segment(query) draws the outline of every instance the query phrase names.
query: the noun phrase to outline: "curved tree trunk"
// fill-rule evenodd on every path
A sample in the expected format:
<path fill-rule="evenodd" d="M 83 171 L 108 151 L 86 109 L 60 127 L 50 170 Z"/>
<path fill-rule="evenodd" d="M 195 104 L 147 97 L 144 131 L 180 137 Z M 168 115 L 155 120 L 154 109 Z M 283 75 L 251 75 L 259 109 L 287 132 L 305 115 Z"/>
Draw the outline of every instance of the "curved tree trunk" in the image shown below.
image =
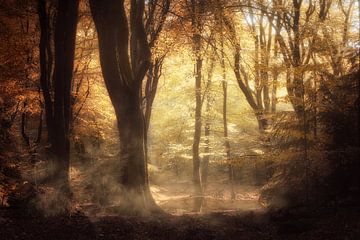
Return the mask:
<path fill-rule="evenodd" d="M 161 76 L 162 68 L 165 55 L 162 59 L 156 58 L 153 63 L 150 64 L 149 70 L 147 76 L 145 87 L 144 100 L 145 98 L 145 107 L 144 113 L 145 130 L 144 137 L 146 164 L 151 163 L 151 162 L 148 155 L 148 139 L 150 123 L 152 111 L 152 107 L 154 102 L 157 90 L 159 80 Z"/>
<path fill-rule="evenodd" d="M 145 154 L 144 149 L 144 137 L 145 129 L 143 115 L 141 107 L 141 84 L 149 65 L 150 54 L 143 29 L 142 18 L 144 1 L 131 1 L 130 26 L 130 32 L 127 19 L 123 0 L 112 1 L 94 0 L 90 0 L 91 11 L 95 24 L 98 35 L 100 59 L 103 77 L 116 115 L 119 134 L 120 148 L 120 158 L 116 167 L 119 174 L 117 178 L 123 190 L 122 195 L 121 209 L 127 211 L 138 213 L 145 210 L 159 210 L 151 196 L 150 190 L 146 178 Z M 128 44 L 130 40 L 130 57 L 128 53 Z"/>

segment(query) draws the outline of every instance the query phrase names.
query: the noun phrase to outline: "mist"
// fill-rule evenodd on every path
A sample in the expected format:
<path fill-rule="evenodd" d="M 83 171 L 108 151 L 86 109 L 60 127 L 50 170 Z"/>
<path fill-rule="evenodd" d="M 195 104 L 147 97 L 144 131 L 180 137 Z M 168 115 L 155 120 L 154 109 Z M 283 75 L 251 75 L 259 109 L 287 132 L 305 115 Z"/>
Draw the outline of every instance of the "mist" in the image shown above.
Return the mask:
<path fill-rule="evenodd" d="M 184 0 L 118 0 L 114 1 L 92 0 L 10 0 L 0 2 L 0 233 L 6 239 L 313 239 L 359 239 L 360 153 L 359 1 L 335 1 L 267 0 L 262 1 Z"/>

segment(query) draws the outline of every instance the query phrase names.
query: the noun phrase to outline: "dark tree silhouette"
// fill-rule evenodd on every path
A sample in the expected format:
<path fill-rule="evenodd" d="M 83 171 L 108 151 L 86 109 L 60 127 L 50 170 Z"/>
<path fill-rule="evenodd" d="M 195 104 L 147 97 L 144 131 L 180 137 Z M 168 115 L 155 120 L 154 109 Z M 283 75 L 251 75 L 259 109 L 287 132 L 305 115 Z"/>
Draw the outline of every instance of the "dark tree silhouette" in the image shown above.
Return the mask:
<path fill-rule="evenodd" d="M 152 198 L 146 178 L 146 170 L 144 146 L 144 138 L 145 130 L 143 117 L 143 113 L 141 107 L 141 88 L 143 79 L 149 67 L 150 61 L 150 50 L 143 22 L 144 4 L 143 0 L 131 0 L 130 19 L 129 26 L 124 4 L 124 0 L 118 0 L 114 1 L 106 0 L 90 0 L 90 7 L 98 35 L 101 68 L 105 83 L 116 114 L 120 145 L 119 172 L 121 176 L 117 179 L 124 189 L 123 200 L 124 209 L 135 211 L 145 209 L 152 210 L 158 210 L 155 203 Z M 130 56 L 128 52 L 130 46 Z"/>
<path fill-rule="evenodd" d="M 73 77 L 74 55 L 79 2 L 78 0 L 65 0 L 59 1 L 56 10 L 56 19 L 54 35 L 51 34 L 51 22 L 50 15 L 47 11 L 47 2 L 44 0 L 39 0 L 38 9 L 41 33 L 40 40 L 40 66 L 41 72 L 40 81 L 45 104 L 47 129 L 52 152 L 55 156 L 55 168 L 51 180 L 55 180 L 56 184 L 60 184 L 60 189 L 69 193 L 69 173 L 70 151 L 70 142 L 69 138 L 70 132 L 69 128 L 70 124 L 70 108 L 71 84 Z M 54 59 L 51 49 L 52 36 L 54 43 Z M 52 69 L 53 60 L 54 60 L 54 67 Z"/>

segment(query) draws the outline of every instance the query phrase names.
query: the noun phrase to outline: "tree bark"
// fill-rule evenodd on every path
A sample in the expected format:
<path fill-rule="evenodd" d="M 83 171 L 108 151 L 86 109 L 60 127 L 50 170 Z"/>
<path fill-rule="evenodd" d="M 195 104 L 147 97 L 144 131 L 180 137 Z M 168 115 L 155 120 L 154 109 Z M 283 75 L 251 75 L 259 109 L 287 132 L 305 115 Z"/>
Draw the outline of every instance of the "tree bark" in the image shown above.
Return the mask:
<path fill-rule="evenodd" d="M 245 71 L 241 67 L 240 61 L 241 55 L 241 49 L 239 41 L 238 42 L 236 31 L 233 23 L 226 18 L 226 16 L 222 16 L 223 18 L 224 25 L 229 33 L 233 46 L 233 51 L 234 61 L 233 70 L 238 84 L 240 89 L 244 95 L 248 103 L 253 110 L 258 123 L 259 132 L 263 132 L 265 130 L 267 123 L 264 113 L 263 103 L 262 96 L 261 97 L 263 88 L 260 83 L 259 74 L 259 68 L 258 64 L 259 54 L 258 37 L 255 38 L 255 77 L 254 81 L 255 85 L 255 91 L 252 91 L 248 83 L 248 77 Z"/>
<path fill-rule="evenodd" d="M 199 211 L 201 206 L 201 202 L 202 188 L 200 176 L 200 164 L 199 147 L 201 136 L 201 124 L 202 126 L 201 117 L 201 83 L 202 63 L 202 59 L 197 57 L 196 64 L 195 89 L 196 106 L 195 109 L 195 127 L 194 125 L 195 130 L 193 140 L 192 153 L 193 151 L 193 181 L 195 189 L 195 211 Z"/>
<path fill-rule="evenodd" d="M 191 24 L 194 31 L 192 37 L 193 51 L 195 58 L 195 118 L 194 135 L 192 149 L 193 171 L 194 197 L 194 211 L 201 211 L 203 189 L 202 189 L 200 171 L 200 161 L 199 148 L 201 136 L 201 111 L 202 105 L 201 92 L 202 70 L 203 61 L 201 52 L 202 44 L 201 38 L 202 24 L 202 18 L 201 14 L 203 11 L 202 1 L 190 0 L 189 7 L 191 15 Z"/>
<path fill-rule="evenodd" d="M 235 48 L 234 59 L 234 70 L 235 76 L 239 86 L 251 108 L 253 109 L 255 116 L 258 122 L 258 127 L 260 132 L 264 132 L 266 125 L 266 120 L 264 116 L 263 108 L 258 105 L 256 100 L 251 91 L 244 83 L 241 76 L 240 71 L 240 46 L 236 44 Z"/>
<path fill-rule="evenodd" d="M 206 86 L 208 90 L 206 93 L 206 106 L 206 115 L 204 129 L 204 135 L 205 141 L 204 154 L 205 154 L 202 160 L 200 172 L 201 172 L 201 179 L 202 193 L 203 193 L 201 205 L 200 209 L 201 213 L 204 209 L 205 203 L 205 198 L 204 194 L 206 190 L 207 186 L 208 174 L 210 155 L 210 142 L 211 120 L 211 116 L 210 118 L 212 107 L 213 97 L 211 96 L 210 89 L 211 89 L 213 72 L 215 66 L 214 62 L 215 62 L 214 56 L 211 56 L 210 63 L 210 67 L 208 73 Z"/>
<path fill-rule="evenodd" d="M 190 6 L 191 14 L 191 20 L 194 33 L 192 37 L 193 46 L 193 50 L 195 58 L 195 111 L 195 121 L 193 143 L 192 147 L 193 163 L 193 173 L 194 195 L 195 193 L 194 202 L 194 211 L 200 211 L 202 202 L 202 188 L 200 174 L 200 164 L 199 147 L 201 136 L 201 128 L 202 124 L 201 120 L 202 106 L 202 89 L 201 85 L 202 77 L 202 69 L 203 61 L 201 52 L 202 44 L 201 38 L 202 24 L 202 19 L 201 12 L 203 11 L 203 7 L 201 3 L 196 0 L 191 0 Z"/>
<path fill-rule="evenodd" d="M 50 20 L 49 14 L 46 9 L 47 9 L 46 0 L 39 0 L 38 5 L 38 11 L 40 27 L 40 41 L 39 45 L 40 59 L 40 84 L 44 100 L 45 112 L 45 116 L 47 127 L 48 141 L 52 146 L 54 143 L 54 128 L 53 107 L 53 100 L 51 96 L 50 89 L 50 83 L 53 59 L 50 45 L 51 43 L 51 27 L 49 24 Z"/>
<path fill-rule="evenodd" d="M 144 145 L 144 138 L 145 130 L 143 114 L 141 107 L 141 83 L 149 66 L 150 54 L 142 21 L 144 5 L 144 1 L 131 0 L 130 21 L 130 31 L 128 27 L 128 23 L 123 0 L 112 1 L 108 0 L 90 0 L 90 7 L 98 35 L 100 59 L 103 77 L 116 115 L 119 134 L 120 148 L 120 158 L 117 166 L 119 174 L 117 179 L 123 190 L 121 208 L 126 211 L 134 212 L 138 212 L 146 210 L 155 211 L 159 210 L 151 196 L 149 186 L 147 182 L 146 173 Z M 130 41 L 130 57 L 128 53 L 128 45 Z"/>
<path fill-rule="evenodd" d="M 51 32 L 50 15 L 47 11 L 47 5 L 45 0 L 39 0 L 38 6 L 38 10 L 41 34 L 39 47 L 40 49 L 40 82 L 45 104 L 46 120 L 48 132 L 48 139 L 51 145 L 51 149 L 55 159 L 53 173 L 51 177 L 52 183 L 64 193 L 70 194 L 69 177 L 70 151 L 69 129 L 70 117 L 70 100 L 71 90 L 70 88 L 73 76 L 73 71 L 76 33 L 79 0 L 63 0 L 58 2 L 56 17 L 54 43 L 55 48 L 54 71 L 52 74 L 53 58 L 51 48 Z M 51 89 L 51 80 L 54 84 L 54 88 Z M 54 91 L 52 99 L 51 90 Z"/>
<path fill-rule="evenodd" d="M 148 136 L 149 130 L 152 111 L 153 102 L 154 102 L 157 90 L 159 80 L 161 76 L 162 66 L 165 55 L 162 59 L 156 58 L 150 65 L 145 86 L 145 109 L 144 114 L 145 128 L 144 139 L 145 145 L 145 149 L 146 163 L 150 163 L 150 161 L 148 155 Z"/>
<path fill-rule="evenodd" d="M 231 159 L 231 153 L 230 144 L 228 136 L 227 110 L 227 82 L 226 73 L 225 58 L 224 45 L 223 26 L 223 22 L 221 18 L 220 29 L 222 30 L 220 31 L 221 37 L 220 35 L 221 55 L 221 62 L 220 62 L 222 70 L 222 78 L 223 100 L 223 124 L 224 144 L 226 156 L 226 160 L 228 164 L 229 178 L 230 187 L 231 191 L 231 199 L 235 199 L 234 184 L 234 173 L 232 164 Z"/>
<path fill-rule="evenodd" d="M 204 153 L 205 155 L 202 162 L 201 175 L 201 181 L 203 189 L 203 191 L 205 191 L 207 186 L 208 172 L 209 163 L 210 155 L 209 157 L 210 151 L 210 141 L 209 136 L 210 138 L 211 125 L 210 121 L 207 117 L 206 123 L 205 121 L 204 132 L 205 142 Z M 207 97 L 206 111 L 208 115 L 210 111 L 210 97 Z"/>
<path fill-rule="evenodd" d="M 301 64 L 300 36 L 300 29 L 299 31 L 300 23 L 300 19 L 301 1 L 295 0 L 293 1 L 294 13 L 293 24 L 292 28 L 294 35 L 294 46 L 292 50 L 293 66 L 293 80 L 288 87 L 288 89 L 291 89 L 289 93 L 289 97 L 291 102 L 298 117 L 298 119 L 302 119 L 304 108 L 302 101 L 304 93 L 303 78 L 303 74 L 300 68 Z"/>
<path fill-rule="evenodd" d="M 23 105 L 23 111 L 21 117 L 21 134 L 28 148 L 29 146 L 30 148 L 30 141 L 29 137 L 26 132 L 27 118 L 27 112 L 26 114 L 27 108 L 27 102 L 25 101 Z"/>
<path fill-rule="evenodd" d="M 77 0 L 63 0 L 58 2 L 58 7 L 55 30 L 55 50 L 54 81 L 54 135 L 54 144 L 52 147 L 56 157 L 55 170 L 55 178 L 59 183 L 62 189 L 66 192 L 70 191 L 69 182 L 70 152 L 70 139 L 69 135 L 70 113 L 70 108 L 71 84 L 73 76 L 73 71 L 76 33 L 79 1 Z"/>

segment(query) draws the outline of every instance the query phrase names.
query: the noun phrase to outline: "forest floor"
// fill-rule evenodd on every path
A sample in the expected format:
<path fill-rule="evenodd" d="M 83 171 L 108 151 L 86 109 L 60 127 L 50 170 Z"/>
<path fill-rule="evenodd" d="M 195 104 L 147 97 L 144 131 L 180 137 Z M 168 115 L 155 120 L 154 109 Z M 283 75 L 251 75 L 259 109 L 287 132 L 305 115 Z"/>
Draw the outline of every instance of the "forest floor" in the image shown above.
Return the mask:
<path fill-rule="evenodd" d="M 204 196 L 204 202 L 201 213 L 205 213 L 233 211 L 250 211 L 261 210 L 263 207 L 258 203 L 260 187 L 240 184 L 234 184 L 233 188 L 235 193 L 235 199 L 231 199 L 231 193 L 229 185 L 225 179 L 208 183 Z M 188 214 L 192 212 L 194 199 L 192 192 L 193 184 L 187 180 L 182 182 L 170 182 L 151 186 L 152 195 L 159 206 L 165 211 L 174 215 Z"/>
<path fill-rule="evenodd" d="M 259 187 L 236 184 L 234 188 L 236 195 L 235 201 L 230 199 L 229 185 L 221 174 L 218 179 L 210 179 L 205 195 L 206 196 L 204 211 L 200 213 L 191 212 L 192 198 L 191 182 L 178 180 L 160 181 L 152 186 L 152 193 L 159 206 L 167 212 L 167 214 L 149 217 L 139 216 L 118 216 L 114 214 L 96 214 L 88 210 L 95 205 L 80 204 L 71 216 L 45 216 L 25 214 L 22 210 L 5 207 L 0 208 L 0 240 L 22 239 L 51 240 L 62 239 L 66 240 L 85 239 L 123 239 L 186 240 L 231 239 L 235 240 L 250 239 L 277 239 L 286 240 L 297 239 L 356 240 L 360 239 L 360 207 L 357 202 L 345 201 L 330 205 L 318 207 L 301 207 L 279 211 L 268 211 L 258 203 Z M 95 188 L 88 189 L 86 193 L 81 190 L 82 175 L 80 171 L 74 181 L 74 189 L 84 197 Z"/>
<path fill-rule="evenodd" d="M 283 240 L 296 239 L 319 239 L 360 240 L 360 207 L 358 203 L 349 201 L 328 206 L 308 208 L 296 208 L 280 211 L 268 211 L 257 202 L 259 189 L 256 187 L 239 185 L 235 186 L 236 200 L 229 199 L 229 188 L 227 184 L 219 182 L 210 184 L 206 192 L 205 207 L 203 213 L 197 213 L 191 212 L 192 200 L 190 183 L 179 181 L 175 184 L 170 181 L 161 185 L 153 185 L 152 190 L 154 197 L 161 208 L 165 210 L 166 214 L 154 216 L 119 216 L 114 213 L 103 211 L 94 211 L 94 205 L 79 205 L 76 211 L 70 216 L 51 217 L 24 215 L 23 211 L 7 208 L 0 208 L 0 238 L 5 240 L 20 239 L 62 239 L 66 240 L 85 239 L 125 239 L 186 240 L 232 239 L 236 240 L 279 239 Z"/>
<path fill-rule="evenodd" d="M 360 207 L 355 204 L 338 208 L 295 209 L 288 211 L 270 213 L 263 210 L 249 211 L 244 212 L 238 211 L 216 212 L 205 214 L 184 214 L 179 216 L 169 215 L 146 217 L 105 216 L 101 217 L 88 217 L 80 213 L 75 214 L 70 217 L 36 217 L 23 214 L 18 210 L 4 208 L 0 210 L 0 239 L 62 239 L 66 240 L 79 239 L 167 239 L 196 239 L 200 240 L 217 239 L 309 239 L 337 239 L 341 240 L 360 239 Z"/>

